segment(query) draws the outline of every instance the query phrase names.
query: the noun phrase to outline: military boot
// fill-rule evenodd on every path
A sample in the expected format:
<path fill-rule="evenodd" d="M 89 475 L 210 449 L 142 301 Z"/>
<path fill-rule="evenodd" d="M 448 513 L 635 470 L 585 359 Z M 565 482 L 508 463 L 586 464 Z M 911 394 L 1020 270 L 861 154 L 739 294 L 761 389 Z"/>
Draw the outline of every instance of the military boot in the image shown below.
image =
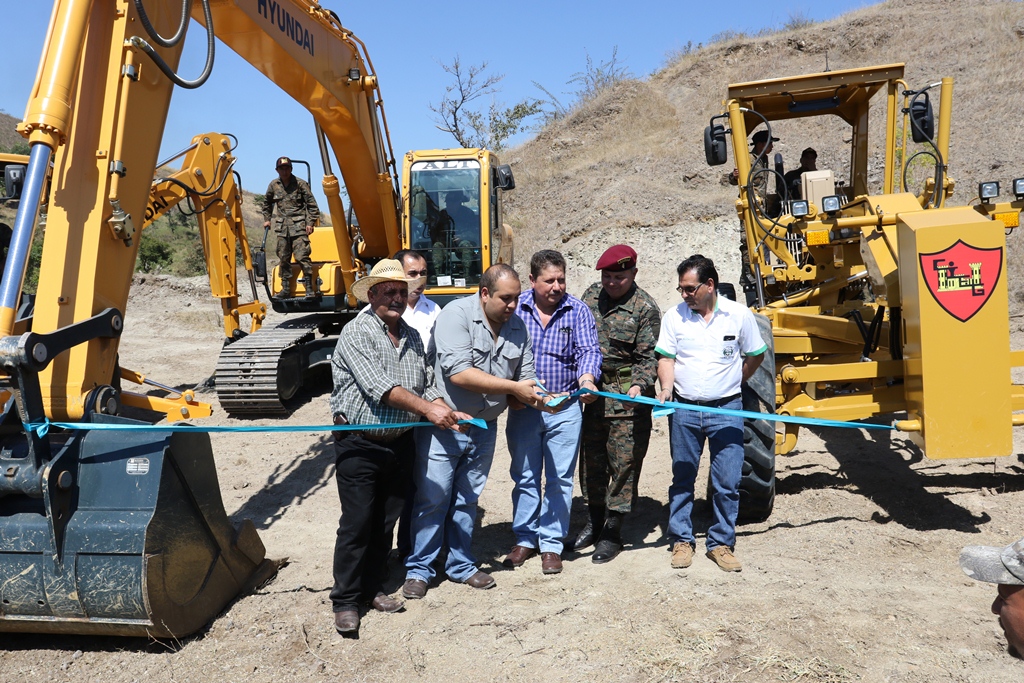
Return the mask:
<path fill-rule="evenodd" d="M 303 278 L 305 293 L 305 299 L 319 298 L 320 294 L 318 287 L 318 278 L 310 274 Z"/>
<path fill-rule="evenodd" d="M 286 276 L 282 275 L 281 280 L 282 285 L 280 290 L 276 298 L 282 299 L 289 298 L 291 297 L 291 284 L 290 275 Z"/>
<path fill-rule="evenodd" d="M 592 545 L 596 540 L 597 533 L 603 526 L 605 522 L 605 508 L 602 506 L 589 506 L 589 517 L 584 528 L 580 531 L 573 544 L 573 549 L 578 550 Z"/>
<path fill-rule="evenodd" d="M 621 535 L 621 529 L 624 517 L 624 513 L 613 511 L 608 511 L 606 521 L 592 557 L 592 563 L 599 564 L 610 562 L 619 554 L 622 548 Z"/>

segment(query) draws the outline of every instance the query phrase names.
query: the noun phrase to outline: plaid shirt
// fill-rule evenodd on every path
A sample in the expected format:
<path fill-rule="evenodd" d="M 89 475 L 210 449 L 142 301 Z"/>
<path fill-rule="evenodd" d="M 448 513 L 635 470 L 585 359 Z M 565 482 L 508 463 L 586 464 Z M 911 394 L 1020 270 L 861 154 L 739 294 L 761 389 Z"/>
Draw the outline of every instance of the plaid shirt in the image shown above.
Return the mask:
<path fill-rule="evenodd" d="M 596 378 L 601 376 L 602 355 L 598 341 L 595 319 L 588 306 L 579 299 L 566 293 L 545 327 L 541 325 L 539 314 L 535 307 L 533 289 L 521 293 L 517 312 L 524 321 L 530 334 L 537 378 L 549 392 L 573 391 L 578 388 L 578 378 L 588 372 Z"/>
<path fill-rule="evenodd" d="M 425 354 L 420 334 L 403 320 L 399 320 L 399 344 L 396 349 L 387 335 L 387 326 L 367 307 L 343 328 L 332 358 L 332 375 L 334 386 L 330 401 L 333 416 L 342 416 L 351 424 L 381 424 L 419 421 L 420 416 L 388 405 L 382 401 L 383 395 L 398 385 L 429 402 L 442 397 L 435 386 L 433 369 L 425 360 Z M 405 430 L 364 430 L 366 435 L 392 441 Z"/>

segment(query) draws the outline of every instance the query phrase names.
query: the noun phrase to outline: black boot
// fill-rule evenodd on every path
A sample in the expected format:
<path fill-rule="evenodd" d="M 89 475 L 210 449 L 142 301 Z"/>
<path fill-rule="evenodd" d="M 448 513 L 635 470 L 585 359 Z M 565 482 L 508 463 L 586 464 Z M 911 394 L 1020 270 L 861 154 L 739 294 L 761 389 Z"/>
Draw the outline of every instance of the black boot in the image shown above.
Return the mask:
<path fill-rule="evenodd" d="M 291 298 L 291 281 L 290 276 L 286 277 L 282 275 L 281 280 L 281 288 L 276 298 L 283 299 Z"/>
<path fill-rule="evenodd" d="M 304 277 L 305 294 L 305 298 L 309 299 L 321 297 L 318 287 L 318 278 L 311 274 Z"/>
<path fill-rule="evenodd" d="M 592 563 L 599 564 L 609 562 L 619 554 L 622 548 L 621 537 L 621 530 L 624 514 L 620 512 L 611 511 L 607 512 L 607 519 L 592 557 Z"/>
<path fill-rule="evenodd" d="M 605 522 L 605 508 L 600 506 L 589 506 L 589 517 L 584 528 L 580 531 L 573 544 L 573 550 L 578 550 L 586 547 L 592 544 L 596 541 L 597 530 L 601 529 Z"/>

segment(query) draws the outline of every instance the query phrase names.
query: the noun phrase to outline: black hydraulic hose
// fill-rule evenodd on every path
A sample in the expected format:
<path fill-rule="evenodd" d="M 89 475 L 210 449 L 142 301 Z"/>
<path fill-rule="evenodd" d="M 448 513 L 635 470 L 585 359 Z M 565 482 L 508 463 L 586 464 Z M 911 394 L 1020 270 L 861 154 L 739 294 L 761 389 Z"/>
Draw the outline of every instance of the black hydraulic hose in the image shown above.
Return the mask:
<path fill-rule="evenodd" d="M 901 332 L 902 323 L 901 322 L 901 307 L 890 307 L 889 334 L 889 345 L 890 357 L 894 360 L 902 360 L 903 356 Z"/>
<path fill-rule="evenodd" d="M 187 192 L 202 197 L 207 197 L 215 195 L 220 192 L 236 160 L 232 160 L 225 172 L 220 178 L 218 184 L 207 191 L 202 192 L 172 177 L 160 178 L 154 184 L 170 183 L 179 186 Z M 215 167 L 215 176 L 220 175 Z M 238 178 L 238 187 L 241 187 L 240 178 Z M 221 161 L 218 160 L 218 167 Z"/>
<path fill-rule="evenodd" d="M 878 349 L 881 332 L 881 326 L 884 316 L 885 306 L 879 305 L 876 309 L 875 314 L 870 325 L 869 332 L 871 339 L 870 344 L 866 346 L 864 356 L 868 357 Z"/>
<path fill-rule="evenodd" d="M 909 117 L 912 128 L 925 138 L 934 151 L 933 155 L 928 152 L 919 152 L 908 159 L 904 165 L 903 175 L 904 185 L 906 191 L 906 172 L 911 161 L 919 154 L 930 154 L 935 160 L 935 188 L 932 195 L 932 202 L 936 208 L 941 208 L 944 197 L 943 187 L 945 167 L 945 161 L 942 157 L 941 153 L 931 136 L 926 135 L 913 116 L 914 105 L 920 97 L 936 84 L 932 84 L 916 92 L 910 102 L 910 108 L 911 116 Z"/>
<path fill-rule="evenodd" d="M 155 29 L 152 25 L 144 8 L 143 0 L 134 0 L 135 8 L 139 15 L 141 23 L 154 42 L 162 47 L 169 48 L 176 46 L 185 34 L 191 8 L 192 0 L 183 0 L 182 5 L 182 14 L 179 26 L 175 34 L 169 39 L 162 37 Z"/>
<path fill-rule="evenodd" d="M 132 36 L 130 40 L 131 44 L 146 53 L 156 65 L 174 84 L 186 89 L 194 89 L 199 87 L 207 81 L 213 69 L 215 53 L 215 36 L 212 21 L 212 16 L 209 4 L 210 0 L 202 0 L 207 34 L 207 60 L 203 71 L 198 78 L 190 81 L 183 79 L 176 74 L 148 42 L 139 36 Z"/>

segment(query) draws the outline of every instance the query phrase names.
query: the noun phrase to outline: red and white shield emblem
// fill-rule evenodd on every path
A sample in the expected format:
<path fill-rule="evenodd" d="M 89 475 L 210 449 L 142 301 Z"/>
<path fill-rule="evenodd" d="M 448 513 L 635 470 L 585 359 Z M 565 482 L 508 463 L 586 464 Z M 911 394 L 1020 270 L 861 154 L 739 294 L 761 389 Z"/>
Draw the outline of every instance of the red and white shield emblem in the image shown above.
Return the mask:
<path fill-rule="evenodd" d="M 999 279 L 1003 260 L 1003 247 L 977 248 L 958 240 L 954 245 L 940 252 L 919 255 L 922 274 L 929 291 L 943 309 L 962 322 L 968 321 L 986 304 Z"/>

